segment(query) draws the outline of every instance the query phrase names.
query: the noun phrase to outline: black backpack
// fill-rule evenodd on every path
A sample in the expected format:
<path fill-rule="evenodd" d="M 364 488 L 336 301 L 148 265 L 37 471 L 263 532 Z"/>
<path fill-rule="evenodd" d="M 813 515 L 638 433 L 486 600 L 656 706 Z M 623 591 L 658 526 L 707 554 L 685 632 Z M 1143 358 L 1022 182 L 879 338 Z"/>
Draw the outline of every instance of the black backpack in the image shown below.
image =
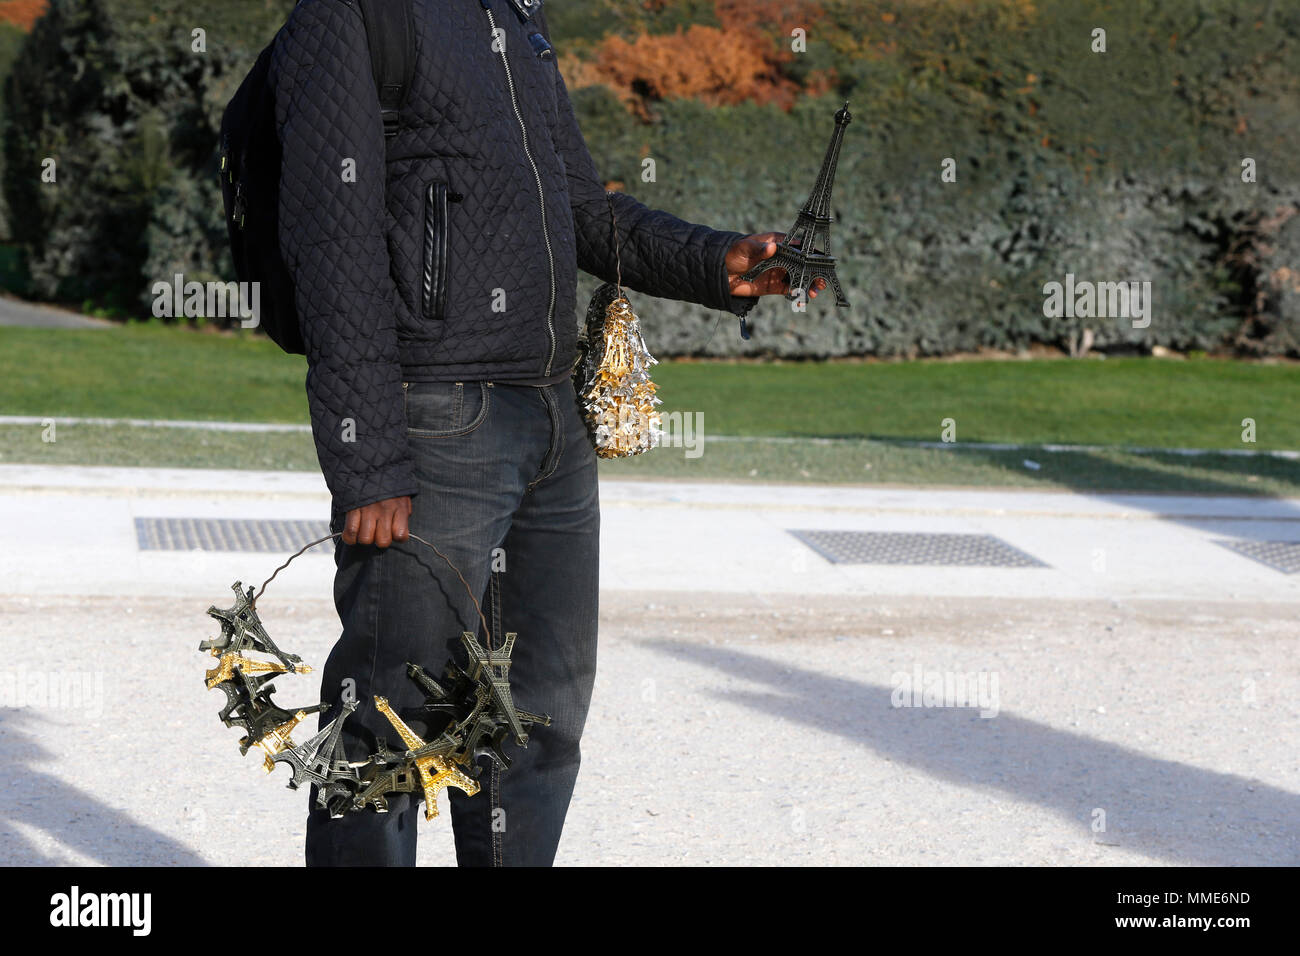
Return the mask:
<path fill-rule="evenodd" d="M 275 122 L 274 92 L 267 80 L 273 44 L 264 49 L 226 108 L 221 125 L 221 185 L 228 232 L 238 280 L 260 284 L 260 308 L 256 322 L 286 353 L 305 354 L 294 296 L 294 282 L 279 252 L 278 212 L 281 148 Z M 379 94 L 386 137 L 394 134 L 415 67 L 415 36 L 411 0 L 355 0 L 364 20 L 374 76 Z"/>

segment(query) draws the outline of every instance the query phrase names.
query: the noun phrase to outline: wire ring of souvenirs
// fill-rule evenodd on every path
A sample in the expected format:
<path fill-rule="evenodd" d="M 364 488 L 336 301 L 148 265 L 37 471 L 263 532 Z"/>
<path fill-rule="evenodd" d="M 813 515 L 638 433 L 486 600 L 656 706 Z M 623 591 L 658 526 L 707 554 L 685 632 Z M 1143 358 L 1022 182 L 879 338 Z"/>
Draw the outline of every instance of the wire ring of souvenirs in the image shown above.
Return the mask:
<path fill-rule="evenodd" d="M 373 705 L 391 724 L 401 746 L 391 750 L 385 737 L 377 737 L 375 751 L 362 761 L 349 760 L 341 739 L 344 721 L 358 706 L 355 700 L 343 699 L 333 708 L 334 716 L 313 737 L 297 745 L 291 734 L 309 714 L 332 710 L 328 702 L 287 709 L 274 703 L 272 682 L 283 675 L 311 673 L 300 656 L 282 651 L 271 638 L 258 614 L 257 601 L 277 574 L 308 549 L 341 536 L 337 532 L 310 543 L 286 560 L 257 590 L 234 582 L 235 602 L 230 608 L 210 607 L 206 613 L 221 624 L 221 634 L 198 645 L 218 661 L 205 675 L 206 688 L 223 690 L 227 702 L 218 715 L 225 725 L 246 731 L 239 744 L 242 755 L 257 747 L 264 753 L 263 766 L 269 774 L 281 762 L 291 769 L 287 787 L 316 786 L 315 805 L 336 817 L 370 808 L 386 813 L 390 794 L 417 793 L 424 799 L 426 820 L 437 816 L 436 795 L 451 786 L 473 795 L 479 791 L 480 757 L 485 755 L 507 770 L 511 761 L 502 748 L 508 736 L 526 747 L 533 725 L 549 726 L 551 717 L 519 710 L 514 705 L 509 682 L 510 657 L 517 635 L 510 631 L 496 650 L 480 604 L 457 567 L 431 543 L 411 533 L 408 538 L 428 547 L 443 559 L 466 587 L 486 635 L 486 647 L 470 631 L 461 632 L 468 665 L 449 662 L 437 680 L 416 662 L 407 663 L 407 675 L 425 695 L 418 715 L 430 728 L 422 738 L 392 707 L 386 697 L 376 694 Z"/>

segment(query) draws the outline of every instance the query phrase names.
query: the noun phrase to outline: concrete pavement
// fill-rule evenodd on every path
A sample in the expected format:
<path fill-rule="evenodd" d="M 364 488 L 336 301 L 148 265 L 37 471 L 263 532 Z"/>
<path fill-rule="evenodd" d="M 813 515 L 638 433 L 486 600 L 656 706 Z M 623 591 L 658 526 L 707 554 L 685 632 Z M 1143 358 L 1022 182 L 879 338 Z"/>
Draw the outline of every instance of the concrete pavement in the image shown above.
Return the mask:
<path fill-rule="evenodd" d="M 67 310 L 30 302 L 5 295 L 0 294 L 0 326 L 25 326 L 49 328 L 93 328 L 106 329 L 114 327 L 112 322 L 83 315 Z"/>
<path fill-rule="evenodd" d="M 774 594 L 1039 598 L 1140 598 L 1269 601 L 1300 599 L 1300 575 L 1287 575 L 1215 543 L 1224 540 L 1300 540 L 1300 500 L 1148 495 L 1100 496 L 1045 492 L 609 481 L 602 483 L 602 587 L 607 590 Z M 138 517 L 219 517 L 327 520 L 329 498 L 320 475 L 303 473 L 0 465 L 0 519 L 24 548 L 0 557 L 10 593 L 78 594 L 209 595 L 235 579 L 260 582 L 279 562 L 277 555 L 139 550 L 133 520 Z M 788 533 L 809 529 L 991 534 L 1049 567 L 929 567 L 833 564 Z M 332 566 L 324 545 L 276 579 L 278 593 L 306 597 L 327 595 Z"/>
<path fill-rule="evenodd" d="M 1221 539 L 1300 541 L 1300 501 L 1218 498 L 747 485 L 604 482 L 601 661 L 577 787 L 559 864 L 1300 864 L 1300 660 L 1295 653 L 1300 580 L 1215 543 Z M 257 584 L 283 559 L 280 554 L 140 551 L 135 517 L 325 518 L 328 500 L 319 476 L 301 474 L 0 466 L 1 579 L 0 756 L 12 770 L 0 785 L 0 863 L 299 864 L 304 796 L 283 789 L 284 770 L 269 778 L 215 717 L 222 698 L 201 688 L 208 604 L 226 602 L 234 578 Z M 1029 568 L 833 565 L 787 532 L 815 528 L 990 534 L 1048 565 Z M 295 562 L 268 590 L 263 612 L 276 639 L 319 666 L 338 630 L 328 598 L 332 563 L 326 550 Z M 447 816 L 421 825 L 420 862 L 433 866 L 454 860 Z M 317 676 L 282 681 L 281 702 L 314 700 Z M 969 678 L 970 702 L 947 692 Z"/>

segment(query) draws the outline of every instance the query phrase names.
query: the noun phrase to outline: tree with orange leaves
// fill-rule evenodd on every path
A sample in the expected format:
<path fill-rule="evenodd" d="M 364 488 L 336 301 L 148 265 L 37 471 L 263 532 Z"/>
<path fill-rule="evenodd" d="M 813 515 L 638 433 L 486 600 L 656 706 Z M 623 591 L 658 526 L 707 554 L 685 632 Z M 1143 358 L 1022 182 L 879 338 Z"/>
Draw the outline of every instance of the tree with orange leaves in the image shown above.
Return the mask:
<path fill-rule="evenodd" d="M 830 87 L 830 75 L 818 76 L 810 88 L 785 74 L 782 67 L 795 58 L 786 41 L 796 25 L 806 27 L 820 16 L 820 7 L 809 0 L 715 0 L 715 13 L 719 26 L 695 24 L 670 34 L 644 34 L 631 41 L 617 35 L 608 36 L 598 48 L 594 61 L 596 78 L 614 88 L 621 99 L 644 118 L 649 114 L 649 102 L 673 98 L 694 98 L 715 106 L 749 101 L 775 104 L 788 111 L 800 94 L 817 95 Z"/>
<path fill-rule="evenodd" d="M 48 0 L 0 0 L 0 23 L 12 24 L 25 32 L 29 31 L 37 19 L 44 14 L 48 5 Z"/>

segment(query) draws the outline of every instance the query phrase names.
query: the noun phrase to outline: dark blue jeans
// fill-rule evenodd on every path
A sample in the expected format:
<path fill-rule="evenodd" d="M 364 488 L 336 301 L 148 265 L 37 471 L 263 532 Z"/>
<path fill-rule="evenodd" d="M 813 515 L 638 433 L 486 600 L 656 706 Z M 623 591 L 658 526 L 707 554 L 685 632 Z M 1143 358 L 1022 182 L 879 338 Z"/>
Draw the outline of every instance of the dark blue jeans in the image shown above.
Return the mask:
<path fill-rule="evenodd" d="M 484 757 L 477 796 L 448 789 L 459 865 L 550 865 L 555 855 L 580 762 L 579 742 L 589 707 L 596 662 L 599 512 L 595 456 L 571 384 L 539 387 L 469 382 L 406 384 L 407 420 L 420 491 L 413 499 L 412 532 L 436 545 L 458 567 L 482 604 L 497 647 L 509 631 L 517 632 L 510 673 L 516 707 L 552 716 L 550 726 L 534 725 L 527 748 L 504 745 L 514 764 L 504 773 Z M 374 704 L 374 695 L 386 696 L 395 711 L 420 733 L 415 714 L 424 696 L 406 673 L 407 661 L 418 663 L 437 679 L 449 657 L 466 662 L 459 635 L 467 630 L 484 636 L 466 587 L 434 552 L 411 540 L 388 548 L 346 545 L 339 541 L 336 551 L 335 600 L 343 630 L 324 667 L 321 699 L 335 703 L 346 686 L 352 686 L 359 706 L 346 723 L 342 739 L 350 760 L 361 760 L 374 750 L 377 735 L 402 750 L 399 736 Z M 336 820 L 312 805 L 306 829 L 307 865 L 415 865 L 417 826 L 446 826 L 446 818 L 424 823 L 419 793 L 389 797 L 389 812 L 351 811 Z M 344 515 L 333 514 L 333 530 L 340 530 Z"/>

